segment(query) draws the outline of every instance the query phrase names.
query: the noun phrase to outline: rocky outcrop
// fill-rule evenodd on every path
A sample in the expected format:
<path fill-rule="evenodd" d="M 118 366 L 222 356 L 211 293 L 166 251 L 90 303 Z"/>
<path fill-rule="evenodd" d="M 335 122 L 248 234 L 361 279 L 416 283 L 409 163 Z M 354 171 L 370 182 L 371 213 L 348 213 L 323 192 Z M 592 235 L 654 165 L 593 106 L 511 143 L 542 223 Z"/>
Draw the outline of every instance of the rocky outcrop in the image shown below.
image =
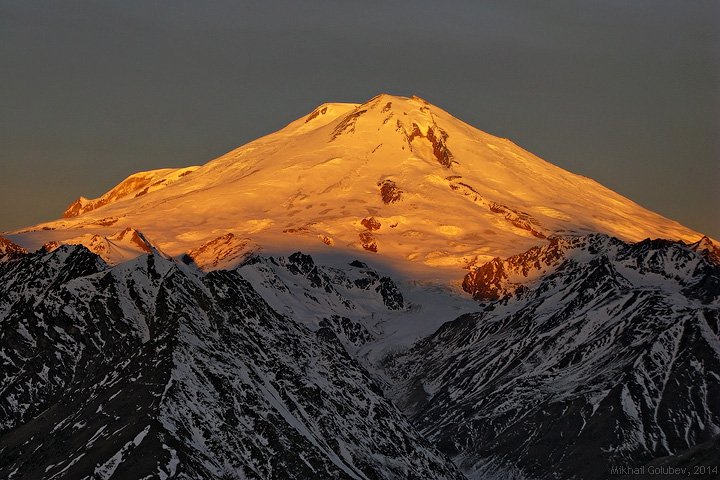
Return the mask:
<path fill-rule="evenodd" d="M 367 112 L 367 109 L 356 109 L 354 111 L 343 118 L 337 125 L 333 131 L 330 140 L 331 142 L 336 139 L 341 135 L 345 133 L 353 133 L 355 130 L 355 124 L 360 116 Z"/>
<path fill-rule="evenodd" d="M 147 253 L 158 253 L 164 255 L 156 245 L 146 238 L 144 234 L 131 227 L 129 227 L 113 235 L 99 235 L 88 234 L 73 238 L 60 241 L 47 242 L 46 246 L 46 250 L 50 251 L 60 244 L 75 245 L 82 245 L 101 257 L 105 262 L 115 265 Z"/>
<path fill-rule="evenodd" d="M 450 181 L 449 186 L 452 190 L 462 194 L 473 202 L 487 209 L 491 212 L 497 214 L 502 215 L 504 219 L 515 227 L 531 233 L 534 237 L 544 239 L 546 236 L 538 221 L 530 215 L 510 208 L 497 202 L 492 201 L 485 198 L 475 189 L 471 186 L 462 182 L 454 182 L 454 180 L 461 177 L 451 176 L 447 178 Z"/>
<path fill-rule="evenodd" d="M 688 244 L 689 248 L 701 254 L 710 261 L 717 264 L 720 264 L 720 246 L 714 242 L 707 236 L 703 236 L 701 239 L 696 242 Z"/>
<path fill-rule="evenodd" d="M 647 464 L 657 458 L 682 456 L 704 442 L 713 442 L 720 428 L 720 268 L 680 242 L 651 240 L 630 244 L 602 235 L 553 239 L 551 244 L 505 260 L 496 259 L 474 277 L 473 290 L 482 301 L 479 313 L 458 317 L 406 352 L 387 361 L 403 389 L 397 400 L 415 423 L 443 451 L 454 458 L 470 478 L 492 472 L 516 472 L 516 478 L 547 479 L 600 479 L 612 477 L 613 467 Z"/>
<path fill-rule="evenodd" d="M 328 110 L 327 106 L 321 106 L 315 110 L 309 115 L 305 118 L 305 123 L 307 123 L 321 115 L 323 115 L 328 112 L 326 111 Z"/>
<path fill-rule="evenodd" d="M 376 253 L 378 251 L 378 247 L 377 242 L 373 234 L 369 232 L 361 232 L 359 235 L 360 243 L 363 249 Z"/>
<path fill-rule="evenodd" d="M 429 141 L 432 147 L 433 154 L 437 162 L 445 168 L 449 168 L 452 164 L 453 155 L 448 148 L 446 143 L 448 138 L 448 133 L 436 125 L 427 126 L 427 131 L 424 135 L 417 123 L 413 123 L 412 131 L 407 136 L 408 142 L 411 146 L 414 139 L 419 138 L 423 138 Z"/>
<path fill-rule="evenodd" d="M 462 288 L 477 300 L 496 300 L 513 295 L 516 291 L 525 288 L 529 282 L 542 276 L 557 267 L 565 258 L 565 253 L 569 250 L 586 242 L 595 243 L 605 241 L 609 238 L 605 236 L 595 237 L 552 237 L 548 245 L 534 247 L 526 252 L 504 259 L 496 258 L 471 270 L 463 279 Z"/>
<path fill-rule="evenodd" d="M 232 233 L 228 233 L 206 243 L 195 249 L 191 250 L 182 256 L 183 263 L 194 265 L 203 270 L 208 271 L 218 269 L 225 269 L 232 268 L 240 264 L 251 255 L 259 251 L 259 247 L 249 239 L 239 237 Z"/>
<path fill-rule="evenodd" d="M 373 217 L 367 217 L 362 219 L 360 223 L 368 230 L 371 231 L 375 230 L 379 230 L 381 226 L 381 224 L 378 220 Z"/>
<path fill-rule="evenodd" d="M 393 180 L 386 179 L 376 185 L 380 188 L 380 195 L 383 203 L 388 204 L 399 202 L 402 198 L 403 192 L 397 185 Z"/>
<path fill-rule="evenodd" d="M 13 258 L 22 255 L 26 254 L 27 252 L 24 248 L 14 243 L 8 239 L 4 237 L 0 236 L 0 260 Z"/>

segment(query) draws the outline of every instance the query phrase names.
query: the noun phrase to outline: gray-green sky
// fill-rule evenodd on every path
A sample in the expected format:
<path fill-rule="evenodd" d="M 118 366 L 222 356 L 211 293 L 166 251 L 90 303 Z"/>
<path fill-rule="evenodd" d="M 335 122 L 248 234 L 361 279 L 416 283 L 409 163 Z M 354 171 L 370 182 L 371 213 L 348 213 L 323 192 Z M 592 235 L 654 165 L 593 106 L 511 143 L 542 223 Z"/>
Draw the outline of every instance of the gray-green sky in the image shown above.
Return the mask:
<path fill-rule="evenodd" d="M 494 1 L 131 1 L 0 1 L 0 231 L 54 219 L 78 196 L 96 197 L 134 171 L 204 163 L 226 151 L 279 128 L 325 101 L 362 102 L 381 92 L 422 97 L 484 131 L 510 139 L 556 165 L 593 178 L 646 207 L 720 239 L 720 2 L 712 0 Z"/>

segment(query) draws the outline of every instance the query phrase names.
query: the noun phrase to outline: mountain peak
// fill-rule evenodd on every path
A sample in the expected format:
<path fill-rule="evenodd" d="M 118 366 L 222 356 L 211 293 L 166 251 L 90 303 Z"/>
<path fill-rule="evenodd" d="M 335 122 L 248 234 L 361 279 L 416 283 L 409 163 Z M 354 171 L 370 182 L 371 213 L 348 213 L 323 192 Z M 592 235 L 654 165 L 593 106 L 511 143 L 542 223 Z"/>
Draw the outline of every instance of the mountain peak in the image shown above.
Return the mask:
<path fill-rule="evenodd" d="M 88 199 L 81 196 L 66 209 L 63 215 L 64 218 L 71 218 L 123 199 L 142 196 L 152 191 L 163 188 L 188 175 L 199 167 L 194 166 L 175 169 L 162 169 L 140 172 L 130 175 L 119 184 L 109 191 L 100 197 L 95 199 Z"/>
<path fill-rule="evenodd" d="M 88 233 L 61 241 L 50 241 L 42 246 L 48 252 L 58 249 L 63 245 L 81 245 L 99 256 L 110 265 L 115 265 L 145 254 L 156 254 L 167 256 L 145 237 L 143 233 L 131 227 L 127 227 L 123 230 L 112 234 L 105 235 Z"/>
<path fill-rule="evenodd" d="M 694 241 L 701 235 L 644 208 L 589 179 L 558 168 L 510 142 L 478 130 L 417 96 L 405 97 L 383 93 L 363 103 L 325 103 L 280 130 L 234 150 L 202 166 L 141 172 L 131 176 L 96 200 L 82 199 L 63 219 L 20 232 L 16 237 L 25 247 L 37 247 L 49 241 L 63 242 L 88 234 L 106 237 L 131 226 L 147 234 L 165 251 L 174 256 L 203 253 L 201 263 L 215 266 L 215 259 L 204 258 L 208 251 L 233 251 L 244 242 L 258 248 L 270 247 L 286 254 L 301 248 L 308 253 L 330 249 L 376 254 L 402 270 L 437 278 L 458 278 L 463 272 L 457 270 L 489 261 L 496 256 L 508 257 L 538 245 L 547 244 L 553 235 L 583 235 L 597 231 L 634 242 L 649 237 Z M 371 218 L 380 227 L 369 229 L 365 220 Z"/>
<path fill-rule="evenodd" d="M 699 240 L 693 243 L 687 244 L 690 249 L 699 253 L 706 257 L 709 260 L 717 264 L 720 264 L 720 246 L 714 242 L 707 236 L 703 235 Z"/>
<path fill-rule="evenodd" d="M 26 254 L 27 252 L 24 248 L 14 243 L 8 239 L 0 235 L 0 261 L 6 258 L 11 258 L 18 255 Z"/>

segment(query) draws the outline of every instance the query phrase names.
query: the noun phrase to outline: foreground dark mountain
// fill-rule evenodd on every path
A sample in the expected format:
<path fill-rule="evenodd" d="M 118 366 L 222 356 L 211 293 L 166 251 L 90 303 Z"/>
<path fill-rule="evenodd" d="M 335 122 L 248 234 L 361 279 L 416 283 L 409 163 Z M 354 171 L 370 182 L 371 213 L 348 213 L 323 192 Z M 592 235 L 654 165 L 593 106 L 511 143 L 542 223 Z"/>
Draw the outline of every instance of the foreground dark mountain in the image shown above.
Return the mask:
<path fill-rule="evenodd" d="M 0 478 L 284 478 L 463 478 L 453 465 L 422 439 L 366 372 L 345 350 L 330 325 L 312 331 L 294 319 L 276 314 L 236 271 L 218 271 L 205 274 L 152 253 L 112 268 L 82 246 L 66 246 L 53 251 L 22 255 L 0 263 L 0 372 L 2 383 L 0 402 Z M 303 273 L 309 259 L 301 255 L 285 260 L 287 266 Z"/>
<path fill-rule="evenodd" d="M 479 299 L 486 299 L 481 312 L 457 318 L 406 352 L 387 361 L 399 384 L 396 397 L 418 429 L 474 478 L 608 478 L 612 466 L 641 466 L 661 456 L 669 466 L 695 448 L 695 461 L 708 465 L 704 452 L 711 451 L 720 431 L 720 267 L 708 260 L 707 255 L 679 242 L 651 241 L 628 244 L 603 235 L 553 239 L 549 245 L 506 260 L 495 260 L 467 276 L 464 286 Z"/>
<path fill-rule="evenodd" d="M 205 273 L 154 252 L 111 268 L 83 246 L 70 246 L 29 254 L 15 248 L 0 261 L 0 421 L 0 478 L 386 478 L 463 478 L 446 454 L 472 479 L 606 478 L 612 466 L 707 465 L 715 454 L 720 427 L 720 270 L 704 248 L 665 240 L 628 244 L 604 235 L 552 238 L 548 245 L 505 260 L 495 260 L 468 275 L 464 286 L 481 300 L 477 313 L 460 316 L 405 351 L 386 356 L 384 375 L 366 354 L 369 345 L 388 343 L 375 317 L 419 314 L 423 306 L 408 301 L 394 282 L 358 260 L 331 269 L 300 253 L 285 257 L 249 256 L 238 269 Z M 402 407 L 408 418 L 402 416 L 388 397 Z"/>

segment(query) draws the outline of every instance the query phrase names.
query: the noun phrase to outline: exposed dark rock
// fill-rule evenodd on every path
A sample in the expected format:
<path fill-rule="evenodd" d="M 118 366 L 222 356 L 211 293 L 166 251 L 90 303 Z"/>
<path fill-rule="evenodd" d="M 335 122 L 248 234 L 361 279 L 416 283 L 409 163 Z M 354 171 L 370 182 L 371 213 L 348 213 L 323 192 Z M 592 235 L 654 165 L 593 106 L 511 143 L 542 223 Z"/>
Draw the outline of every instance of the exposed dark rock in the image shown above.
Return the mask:
<path fill-rule="evenodd" d="M 369 251 L 376 252 L 378 247 L 374 236 L 369 232 L 361 232 L 359 235 L 361 245 L 364 249 Z"/>
<path fill-rule="evenodd" d="M 387 308 L 391 310 L 400 310 L 404 308 L 404 299 L 402 294 L 392 279 L 388 277 L 382 277 L 380 280 L 380 284 L 375 289 L 380 293 Z"/>
<path fill-rule="evenodd" d="M 327 106 L 322 106 L 313 111 L 310 115 L 306 118 L 305 123 L 307 123 L 312 120 L 316 118 L 320 115 L 324 115 L 327 111 Z"/>
<path fill-rule="evenodd" d="M 361 224 L 370 231 L 376 230 L 380 230 L 381 224 L 378 220 L 371 216 L 372 217 L 368 217 L 361 219 Z"/>
<path fill-rule="evenodd" d="M 291 255 L 288 258 L 289 261 L 288 268 L 291 272 L 304 275 L 310 272 L 315 269 L 315 265 L 314 261 L 310 255 L 304 254 L 301 252 L 296 252 Z"/>
<path fill-rule="evenodd" d="M 383 202 L 387 204 L 399 202 L 402 198 L 403 191 L 398 187 L 394 181 L 390 180 L 385 180 L 378 183 L 378 187 L 380 187 L 380 194 Z"/>
<path fill-rule="evenodd" d="M 357 109 L 346 116 L 335 128 L 331 136 L 330 142 L 334 140 L 341 135 L 345 133 L 353 133 L 355 130 L 355 124 L 360 116 L 366 112 L 367 112 L 367 109 Z"/>
<path fill-rule="evenodd" d="M 320 322 L 320 327 L 327 327 L 334 331 L 336 335 L 341 336 L 348 342 L 356 346 L 360 346 L 374 339 L 373 335 L 362 325 L 353 321 L 346 317 L 342 317 L 338 315 L 334 315 L 325 319 Z"/>
<path fill-rule="evenodd" d="M 453 156 L 446 144 L 448 136 L 447 132 L 435 125 L 429 126 L 426 134 L 423 134 L 418 125 L 413 122 L 413 128 L 407 136 L 408 142 L 412 147 L 412 143 L 415 138 L 425 138 L 431 143 L 433 150 L 433 154 L 436 160 L 444 167 L 449 168 L 452 164 L 452 160 Z"/>
<path fill-rule="evenodd" d="M 718 245 L 711 240 L 707 236 L 703 236 L 701 239 L 696 242 L 689 244 L 688 247 L 693 250 L 701 254 L 706 258 L 716 264 L 720 264 L 720 245 Z"/>
<path fill-rule="evenodd" d="M 22 247 L 14 243 L 8 239 L 4 237 L 0 236 L 0 261 L 9 259 L 24 255 L 28 252 Z"/>

